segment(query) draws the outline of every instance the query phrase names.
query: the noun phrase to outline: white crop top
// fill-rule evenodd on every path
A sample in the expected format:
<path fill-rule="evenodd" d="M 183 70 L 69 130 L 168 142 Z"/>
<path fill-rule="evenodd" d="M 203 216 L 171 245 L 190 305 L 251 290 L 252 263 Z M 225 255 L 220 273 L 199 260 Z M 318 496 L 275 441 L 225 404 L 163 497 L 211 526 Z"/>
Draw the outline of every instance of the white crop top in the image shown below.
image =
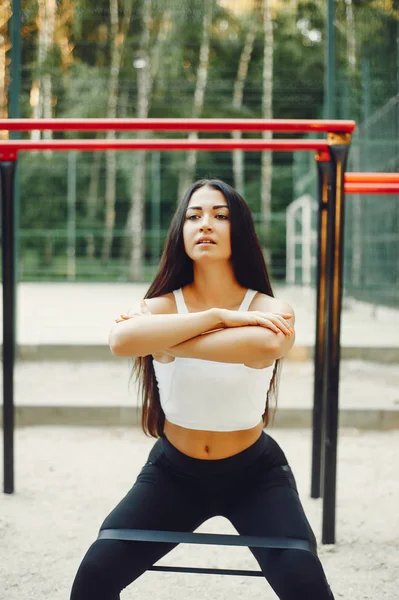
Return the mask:
<path fill-rule="evenodd" d="M 176 357 L 174 361 L 167 363 L 153 362 L 160 398 L 161 405 L 167 419 L 174 424 L 191 429 L 214 431 L 234 431 L 252 428 L 259 423 L 265 410 L 266 396 L 272 376 L 274 365 L 261 369 L 250 368 L 242 364 L 218 362 L 199 359 Z M 180 288 L 174 292 L 178 313 L 189 313 Z M 257 291 L 248 289 L 238 310 L 244 311 L 248 309 Z"/>

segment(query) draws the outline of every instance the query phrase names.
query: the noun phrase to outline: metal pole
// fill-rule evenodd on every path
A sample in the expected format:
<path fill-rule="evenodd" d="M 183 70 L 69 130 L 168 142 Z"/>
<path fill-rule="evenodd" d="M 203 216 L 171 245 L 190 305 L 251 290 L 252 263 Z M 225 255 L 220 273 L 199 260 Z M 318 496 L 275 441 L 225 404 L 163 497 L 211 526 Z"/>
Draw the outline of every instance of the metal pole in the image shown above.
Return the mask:
<path fill-rule="evenodd" d="M 324 90 L 324 118 L 333 119 L 335 118 L 336 108 L 336 62 L 335 39 L 335 28 L 334 24 L 335 10 L 335 0 L 328 0 L 326 20 L 327 22 L 326 33 L 325 56 L 325 67 Z"/>
<path fill-rule="evenodd" d="M 397 20 L 396 33 L 396 83 L 397 95 L 399 92 L 399 19 Z"/>
<path fill-rule="evenodd" d="M 14 492 L 14 373 L 15 351 L 15 254 L 14 218 L 15 210 L 13 194 L 14 194 L 14 180 L 16 161 L 0 161 L 2 200 L 2 270 L 3 278 L 2 287 L 3 309 L 3 343 L 2 348 L 3 370 L 3 432 L 4 454 L 4 492 L 10 494 Z"/>
<path fill-rule="evenodd" d="M 73 151 L 68 153 L 67 184 L 67 249 L 67 279 L 74 281 L 76 280 L 76 172 L 77 152 Z"/>
<path fill-rule="evenodd" d="M 327 328 L 325 362 L 325 425 L 323 501 L 322 544 L 330 544 L 335 543 L 336 478 L 337 466 L 338 412 L 339 404 L 338 399 L 339 385 L 340 350 L 340 329 L 343 281 L 343 256 L 345 197 L 344 188 L 345 171 L 349 148 L 350 136 L 337 136 L 330 134 L 329 138 L 344 142 L 330 146 L 331 161 L 331 191 L 329 202 L 328 235 L 327 242 L 328 250 L 327 263 L 328 293 L 327 304 L 329 308 L 329 314 L 327 322 Z"/>
<path fill-rule="evenodd" d="M 152 231 L 151 248 L 152 261 L 154 265 L 158 263 L 159 259 L 160 245 L 160 196 L 161 198 L 160 189 L 160 152 L 155 150 L 152 154 L 151 168 L 152 174 L 152 179 L 151 183 L 152 187 L 151 218 L 151 229 Z"/>
<path fill-rule="evenodd" d="M 325 356 L 325 324 L 328 317 L 328 308 L 326 304 L 327 296 L 327 280 L 326 276 L 327 254 L 328 203 L 330 165 L 329 157 L 318 153 L 316 157 L 318 172 L 318 189 L 319 199 L 317 253 L 316 278 L 317 293 L 316 302 L 316 334 L 314 360 L 314 384 L 313 419 L 311 494 L 311 498 L 319 498 L 322 494 L 321 484 L 322 476 L 321 472 L 323 462 L 322 458 L 323 446 L 323 395 Z"/>
<path fill-rule="evenodd" d="M 367 170 L 373 169 L 374 165 L 373 163 L 375 159 L 370 147 L 369 128 L 368 120 L 371 114 L 370 83 L 370 62 L 368 58 L 364 58 L 362 61 L 362 116 L 365 124 L 361 129 L 361 135 L 359 142 L 362 146 L 362 153 L 363 161 L 365 158 L 365 165 L 362 166 Z"/>

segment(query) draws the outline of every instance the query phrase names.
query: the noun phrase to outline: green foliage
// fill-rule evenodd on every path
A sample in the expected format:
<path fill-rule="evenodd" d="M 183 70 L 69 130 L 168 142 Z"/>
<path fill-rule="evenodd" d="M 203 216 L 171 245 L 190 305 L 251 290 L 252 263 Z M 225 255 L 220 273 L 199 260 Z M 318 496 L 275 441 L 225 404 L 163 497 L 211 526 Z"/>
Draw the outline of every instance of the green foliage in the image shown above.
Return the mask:
<path fill-rule="evenodd" d="M 63 30 L 72 50 L 70 67 L 62 62 L 64 47 L 58 34 L 42 65 L 38 64 L 37 2 L 27 0 L 23 13 L 22 53 L 23 73 L 22 117 L 32 117 L 30 94 L 33 81 L 45 73 L 51 73 L 54 113 L 57 118 L 93 118 L 106 116 L 112 47 L 109 0 L 78 0 L 70 18 L 65 18 L 68 1 L 57 2 L 57 32 Z M 343 0 L 336 3 L 337 61 L 337 98 L 338 116 L 360 120 L 365 112 L 365 96 L 373 111 L 398 92 L 398 26 L 396 14 L 381 8 L 383 4 L 369 0 L 353 0 L 357 62 L 354 70 L 348 68 L 348 34 L 345 9 L 346 4 Z M 229 10 L 228 4 L 213 0 L 210 39 L 210 56 L 203 117 L 222 118 L 259 118 L 262 113 L 262 76 L 264 41 L 259 14 Z M 279 4 L 274 20 L 273 117 L 278 118 L 321 118 L 323 113 L 325 24 L 325 0 L 300 1 L 295 16 L 291 2 Z M 38 278 L 43 265 L 43 276 L 65 277 L 68 221 L 67 196 L 68 161 L 65 153 L 54 152 L 50 155 L 28 153 L 23 156 L 21 172 L 21 238 L 27 264 Z M 161 27 L 166 24 L 166 38 L 161 47 L 159 66 L 154 78 L 149 107 L 149 117 L 191 117 L 205 5 L 204 0 L 152 0 L 152 15 L 149 25 L 151 57 L 159 44 Z M 126 277 L 126 265 L 121 266 L 123 274 L 114 266 L 121 263 L 121 249 L 131 199 L 134 153 L 117 152 L 115 233 L 110 264 L 101 265 L 105 209 L 104 202 L 106 181 L 105 158 L 102 154 L 98 183 L 97 209 L 93 220 L 88 219 L 87 203 L 94 157 L 91 152 L 78 154 L 76 221 L 77 232 L 76 255 L 81 267 L 77 277 Z M 119 82 L 118 116 L 137 117 L 139 64 L 144 0 L 119 0 L 119 20 L 133 2 L 133 9 L 123 51 Z M 274 220 L 269 240 L 263 240 L 280 266 L 283 262 L 285 253 L 285 210 L 293 196 L 292 154 L 276 152 L 273 156 L 272 199 Z M 176 205 L 179 174 L 185 157 L 183 152 L 161 153 L 160 180 L 161 184 L 160 237 L 162 241 Z M 254 19 L 259 25 L 245 84 L 242 109 L 234 108 L 232 102 L 235 77 L 247 32 Z M 195 177 L 219 177 L 233 184 L 231 152 L 199 152 Z M 260 152 L 249 152 L 244 155 L 245 167 L 245 197 L 257 220 L 260 212 Z M 146 260 L 151 261 L 153 182 L 150 153 L 148 152 L 145 218 L 147 236 L 145 250 Z M 87 231 L 93 232 L 95 243 L 95 262 L 87 257 Z M 172 138 L 187 135 L 174 132 L 156 132 L 152 136 Z M 70 132 L 63 137 L 94 137 L 80 132 Z M 130 138 L 137 134 L 117 133 L 120 138 Z M 369 81 L 365 74 L 365 59 L 370 71 Z M 258 134 L 243 134 L 243 137 L 258 137 Z M 213 137 L 227 137 L 224 133 Z"/>
<path fill-rule="evenodd" d="M 105 70 L 99 67 L 80 62 L 75 62 L 64 77 L 64 86 L 63 93 L 58 103 L 59 116 L 63 118 L 99 118 L 103 117 L 106 111 L 107 99 L 107 82 L 108 76 Z M 77 133 L 73 132 L 73 138 Z"/>

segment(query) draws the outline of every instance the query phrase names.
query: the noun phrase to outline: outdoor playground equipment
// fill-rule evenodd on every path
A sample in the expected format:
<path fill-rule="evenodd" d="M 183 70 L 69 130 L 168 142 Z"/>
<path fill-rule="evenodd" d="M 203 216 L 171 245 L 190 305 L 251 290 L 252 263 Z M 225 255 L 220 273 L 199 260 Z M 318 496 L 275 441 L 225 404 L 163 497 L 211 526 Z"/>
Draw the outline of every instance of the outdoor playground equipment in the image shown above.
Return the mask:
<path fill-rule="evenodd" d="M 14 213 L 13 188 L 15 168 L 19 151 L 36 150 L 188 150 L 229 151 L 239 149 L 247 151 L 295 151 L 314 150 L 319 176 L 319 202 L 315 363 L 312 470 L 312 497 L 323 496 L 322 543 L 335 543 L 335 519 L 340 347 L 340 326 L 342 295 L 344 204 L 345 192 L 382 192 L 381 185 L 386 193 L 399 193 L 399 178 L 371 174 L 368 182 L 363 174 L 345 174 L 345 170 L 352 133 L 356 127 L 353 121 L 231 119 L 59 119 L 42 120 L 10 119 L 0 121 L 0 130 L 15 131 L 49 130 L 58 131 L 125 131 L 129 130 L 172 131 L 262 131 L 316 133 L 326 133 L 326 139 L 211 139 L 189 140 L 185 139 L 85 140 L 0 140 L 0 167 L 2 186 L 3 342 L 3 367 L 4 493 L 14 493 L 13 461 L 14 407 L 15 317 Z M 155 541 L 273 547 L 293 547 L 299 540 L 189 533 L 127 530 L 106 533 L 110 537 Z M 157 570 L 262 576 L 262 572 L 168 567 L 152 567 Z"/>
<path fill-rule="evenodd" d="M 330 432 L 336 432 L 338 427 L 338 403 L 334 406 L 325 387 L 329 385 L 329 379 L 325 377 L 326 361 L 331 360 L 336 361 L 335 352 L 341 348 L 335 343 L 329 348 L 331 338 L 325 337 L 326 333 L 334 337 L 334 333 L 326 324 L 332 317 L 328 311 L 329 301 L 332 295 L 342 295 L 342 287 L 335 287 L 335 281 L 325 282 L 326 272 L 323 265 L 330 262 L 332 245 L 328 238 L 329 232 L 333 235 L 342 236 L 343 232 L 338 230 L 338 223 L 343 221 L 343 215 L 336 215 L 337 228 L 334 234 L 328 225 L 331 199 L 330 181 L 332 176 L 330 156 L 328 152 L 319 152 L 316 156 L 318 171 L 319 210 L 318 214 L 317 235 L 316 287 L 317 293 L 316 308 L 316 337 L 314 359 L 314 400 L 313 405 L 311 493 L 313 499 L 324 495 L 323 516 L 325 508 L 329 512 L 329 499 L 325 498 L 329 491 L 328 480 L 325 470 L 329 468 L 331 457 L 326 454 Z M 342 180 L 345 194 L 399 194 L 399 173 L 344 173 Z M 330 543 L 330 530 L 323 525 L 323 543 Z M 328 300 L 324 297 L 330 285 Z M 344 210 L 343 202 L 338 210 Z M 336 453 L 334 466 L 336 470 Z"/>

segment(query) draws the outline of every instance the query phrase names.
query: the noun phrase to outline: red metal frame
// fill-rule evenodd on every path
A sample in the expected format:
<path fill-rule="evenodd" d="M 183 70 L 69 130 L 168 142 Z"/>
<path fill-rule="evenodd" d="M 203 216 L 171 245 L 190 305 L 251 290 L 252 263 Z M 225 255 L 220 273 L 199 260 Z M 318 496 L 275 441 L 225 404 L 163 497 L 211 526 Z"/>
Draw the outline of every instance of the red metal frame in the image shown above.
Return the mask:
<path fill-rule="evenodd" d="M 399 173 L 384 173 L 372 172 L 368 173 L 356 172 L 346 172 L 344 175 L 344 189 L 346 194 L 399 194 Z M 316 161 L 322 163 L 328 163 L 330 160 L 330 155 L 329 151 L 317 152 L 315 157 Z"/>
<path fill-rule="evenodd" d="M 265 119 L 164 119 L 153 119 L 0 119 L 0 131 L 24 131 L 41 130 L 64 131 L 137 131 L 141 130 L 154 131 L 228 131 L 250 131 L 299 132 L 352 133 L 356 126 L 354 121 L 327 120 Z M 182 139 L 147 139 L 83 140 L 79 139 L 65 140 L 0 140 L 0 161 L 16 161 L 18 156 L 18 151 L 70 150 L 89 151 L 116 150 L 150 150 L 174 151 L 178 150 L 217 151 L 230 151 L 240 149 L 247 151 L 301 151 L 314 150 L 318 153 L 317 160 L 330 160 L 328 140 L 308 139 L 268 139 L 198 139 L 194 140 Z M 345 173 L 345 193 L 394 194 L 399 193 L 399 173 Z"/>
<path fill-rule="evenodd" d="M 283 140 L 243 139 L 239 140 L 229 139 L 199 139 L 195 140 L 183 139 L 144 139 L 128 140 L 124 139 L 108 140 L 86 140 L 82 139 L 66 140 L 56 140 L 12 140 L 0 141 L 0 160 L 6 152 L 15 154 L 19 151 L 31 150 L 57 150 L 65 151 L 72 150 L 89 151 L 112 150 L 162 150 L 173 151 L 177 150 L 222 151 L 229 151 L 239 149 L 247 151 L 256 151 L 271 150 L 275 151 L 322 150 L 328 150 L 328 143 L 324 140 Z"/>
<path fill-rule="evenodd" d="M 357 193 L 366 194 L 399 194 L 399 173 L 380 173 L 376 172 L 364 173 L 354 172 L 345 174 L 345 192 L 351 194 Z"/>
<path fill-rule="evenodd" d="M 345 182 L 348 183 L 399 183 L 399 173 L 387 173 L 371 172 L 365 173 L 357 172 L 345 173 Z"/>
<path fill-rule="evenodd" d="M 264 131 L 285 132 L 324 132 L 345 134 L 353 132 L 356 126 L 355 121 L 321 120 L 302 120 L 288 119 L 284 120 L 252 119 L 38 119 L 2 119 L 0 123 L 0 131 L 25 131 L 42 130 L 65 131 L 130 131 L 135 130 L 162 131 L 243 131 L 260 132 Z M 199 139 L 195 140 L 181 139 L 154 139 L 78 140 L 0 140 L 0 160 L 16 160 L 18 151 L 31 150 L 78 150 L 82 151 L 115 150 L 167 150 L 230 151 L 240 149 L 247 151 L 290 151 L 313 150 L 320 152 L 328 152 L 328 140 L 318 140 L 290 139 L 280 140 L 262 139 Z"/>
<path fill-rule="evenodd" d="M 399 194 L 399 183 L 345 183 L 345 193 L 350 194 Z"/>
<path fill-rule="evenodd" d="M 355 121 L 349 120 L 324 120 L 270 119 L 206 119 L 150 118 L 148 119 L 0 119 L 0 130 L 15 131 L 49 130 L 58 131 L 103 131 L 110 130 L 121 131 L 134 130 L 171 131 L 257 131 L 292 132 L 321 132 L 352 133 L 356 127 Z"/>
<path fill-rule="evenodd" d="M 357 193 L 364 194 L 399 194 L 399 173 L 359 173 L 345 173 L 345 192 L 351 194 Z"/>

